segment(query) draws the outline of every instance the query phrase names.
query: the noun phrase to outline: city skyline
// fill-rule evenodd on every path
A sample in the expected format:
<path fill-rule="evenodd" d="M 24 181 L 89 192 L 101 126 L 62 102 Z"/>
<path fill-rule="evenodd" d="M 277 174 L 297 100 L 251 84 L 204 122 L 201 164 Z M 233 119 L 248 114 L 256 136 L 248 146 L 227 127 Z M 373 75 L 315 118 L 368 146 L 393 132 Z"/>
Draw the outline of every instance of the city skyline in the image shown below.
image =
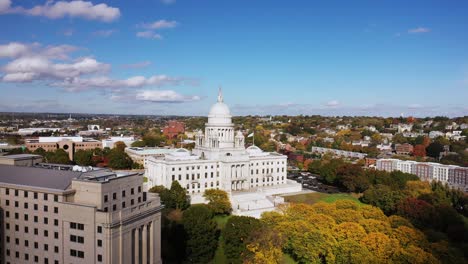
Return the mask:
<path fill-rule="evenodd" d="M 0 99 L 0 112 L 38 112 L 177 115 L 205 115 L 216 98 L 218 86 L 222 86 L 226 101 L 231 107 L 233 115 L 299 115 L 319 115 L 436 116 L 463 116 L 468 114 L 468 92 L 467 37 L 463 30 L 468 26 L 468 4 L 425 1 L 375 3 L 371 1 L 348 3 L 329 1 L 325 3 L 246 1 L 223 3 L 215 1 L 196 2 L 167 0 L 146 2 L 46 1 L 25 2 L 0 0 L 0 23 L 11 26 L 0 29 L 0 90 L 3 95 Z"/>

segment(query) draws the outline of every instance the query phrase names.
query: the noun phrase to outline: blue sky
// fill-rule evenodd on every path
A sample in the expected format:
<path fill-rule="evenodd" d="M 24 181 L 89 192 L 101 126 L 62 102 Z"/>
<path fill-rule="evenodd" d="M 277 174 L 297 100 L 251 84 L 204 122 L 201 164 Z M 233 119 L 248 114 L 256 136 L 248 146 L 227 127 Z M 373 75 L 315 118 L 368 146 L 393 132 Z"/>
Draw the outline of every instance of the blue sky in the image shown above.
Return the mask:
<path fill-rule="evenodd" d="M 468 3 L 464 1 L 214 1 L 207 0 L 97 1 L 30 1 L 0 0 L 0 111 L 144 114 L 205 115 L 216 98 L 218 86 L 223 86 L 224 97 L 234 115 L 269 114 L 373 115 L 390 116 L 403 115 L 425 116 L 444 115 L 455 116 L 468 115 Z"/>

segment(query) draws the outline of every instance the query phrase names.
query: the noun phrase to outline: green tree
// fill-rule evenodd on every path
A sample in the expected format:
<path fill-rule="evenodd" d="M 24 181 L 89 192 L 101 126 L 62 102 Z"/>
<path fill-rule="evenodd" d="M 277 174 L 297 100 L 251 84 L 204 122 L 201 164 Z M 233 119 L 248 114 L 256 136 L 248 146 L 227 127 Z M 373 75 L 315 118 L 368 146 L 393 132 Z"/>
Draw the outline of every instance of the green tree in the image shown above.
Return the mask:
<path fill-rule="evenodd" d="M 210 208 L 205 205 L 194 205 L 183 212 L 182 222 L 187 236 L 186 245 L 186 256 L 189 263 L 208 263 L 213 259 L 218 243 L 218 234 L 216 222 L 212 219 L 213 213 Z"/>
<path fill-rule="evenodd" d="M 33 154 L 39 155 L 43 157 L 45 157 L 46 153 L 46 151 L 41 147 L 33 151 Z"/>
<path fill-rule="evenodd" d="M 45 157 L 45 158 L 48 163 L 63 164 L 69 164 L 72 162 L 69 160 L 69 156 L 68 154 L 65 150 L 61 149 L 57 149 L 56 151 L 50 152 L 46 152 Z"/>
<path fill-rule="evenodd" d="M 117 149 L 112 149 L 107 157 L 109 161 L 109 166 L 113 169 L 131 169 L 133 164 L 133 160 L 129 157 L 127 153 L 120 151 Z"/>
<path fill-rule="evenodd" d="M 137 141 L 136 141 L 131 144 L 132 147 L 144 147 L 146 146 L 146 142 L 141 140 Z"/>
<path fill-rule="evenodd" d="M 178 181 L 173 181 L 171 185 L 171 189 L 169 191 L 170 208 L 172 208 L 184 210 L 190 206 L 189 198 L 187 194 L 186 189 L 182 188 Z"/>
<path fill-rule="evenodd" d="M 114 143 L 114 149 L 118 151 L 124 152 L 126 147 L 126 144 L 125 143 L 121 141 L 118 141 Z"/>
<path fill-rule="evenodd" d="M 94 160 L 93 159 L 94 155 L 92 150 L 77 150 L 74 155 L 74 159 L 76 164 L 82 166 L 94 166 L 96 165 Z"/>
<path fill-rule="evenodd" d="M 396 211 L 396 207 L 400 201 L 404 196 L 402 192 L 398 191 L 393 191 L 389 186 L 378 184 L 379 185 L 374 185 L 365 191 L 361 199 L 362 202 L 370 204 L 379 207 L 386 215 L 390 215 Z"/>
<path fill-rule="evenodd" d="M 211 208 L 215 214 L 224 214 L 229 215 L 232 211 L 232 207 L 227 192 L 222 190 L 216 189 L 209 189 L 207 190 L 206 190 L 203 196 L 207 201 L 208 199 L 208 204 Z"/>
<path fill-rule="evenodd" d="M 224 245 L 225 254 L 227 258 L 229 263 L 243 263 L 242 259 L 246 254 L 247 250 L 246 245 L 247 240 L 252 232 L 258 230 L 262 226 L 261 221 L 252 217 L 240 216 L 233 216 L 229 218 L 223 231 Z"/>
<path fill-rule="evenodd" d="M 435 158 L 439 158 L 440 152 L 442 152 L 444 150 L 444 146 L 440 143 L 437 141 L 435 141 L 428 145 L 426 149 L 426 155 Z"/>

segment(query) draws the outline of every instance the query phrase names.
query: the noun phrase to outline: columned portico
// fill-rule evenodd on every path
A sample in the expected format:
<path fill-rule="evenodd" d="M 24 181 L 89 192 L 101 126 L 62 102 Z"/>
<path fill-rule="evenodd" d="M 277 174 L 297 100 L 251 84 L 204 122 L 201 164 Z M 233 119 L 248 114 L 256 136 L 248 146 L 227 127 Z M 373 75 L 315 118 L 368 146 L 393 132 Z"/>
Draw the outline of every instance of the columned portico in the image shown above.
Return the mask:
<path fill-rule="evenodd" d="M 161 238 L 158 235 L 158 227 L 159 229 L 158 221 L 153 221 L 139 226 L 133 230 L 133 239 L 134 243 L 133 248 L 133 264 L 155 264 L 160 263 L 160 254 L 157 253 L 160 252 L 160 246 L 156 240 Z"/>

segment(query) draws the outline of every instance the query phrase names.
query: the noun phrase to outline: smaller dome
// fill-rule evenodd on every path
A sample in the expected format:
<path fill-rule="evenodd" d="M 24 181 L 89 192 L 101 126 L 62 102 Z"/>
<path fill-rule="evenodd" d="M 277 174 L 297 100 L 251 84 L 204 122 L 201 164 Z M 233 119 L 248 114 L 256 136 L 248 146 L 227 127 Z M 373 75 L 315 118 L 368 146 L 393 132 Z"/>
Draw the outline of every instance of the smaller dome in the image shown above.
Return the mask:
<path fill-rule="evenodd" d="M 181 148 L 179 149 L 178 149 L 174 152 L 168 154 L 168 155 L 175 156 L 179 157 L 190 156 L 190 151 L 186 149 L 182 148 Z"/>
<path fill-rule="evenodd" d="M 263 152 L 259 147 L 255 146 L 250 146 L 245 150 L 250 154 L 258 154 Z"/>

